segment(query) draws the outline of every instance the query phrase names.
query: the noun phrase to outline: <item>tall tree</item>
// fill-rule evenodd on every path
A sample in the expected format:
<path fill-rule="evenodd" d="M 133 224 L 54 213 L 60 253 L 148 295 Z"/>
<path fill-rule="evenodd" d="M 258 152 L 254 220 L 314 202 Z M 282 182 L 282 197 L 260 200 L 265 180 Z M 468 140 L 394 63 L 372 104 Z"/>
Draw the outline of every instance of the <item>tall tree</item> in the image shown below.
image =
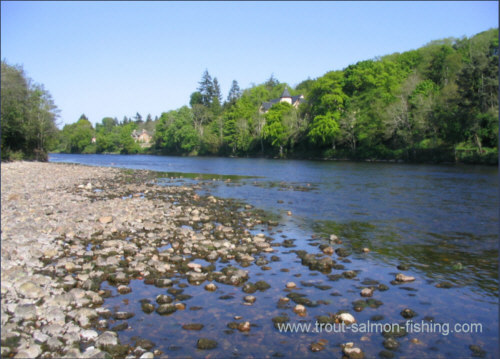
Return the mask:
<path fill-rule="evenodd" d="M 228 94 L 227 101 L 230 105 L 233 105 L 241 96 L 241 91 L 237 81 L 233 79 L 232 84 L 230 90 Z"/>
<path fill-rule="evenodd" d="M 201 103 L 205 106 L 210 106 L 213 100 L 214 94 L 214 84 L 212 78 L 209 73 L 206 69 L 204 73 L 203 73 L 201 81 L 199 82 L 199 86 L 198 91 L 201 95 Z"/>

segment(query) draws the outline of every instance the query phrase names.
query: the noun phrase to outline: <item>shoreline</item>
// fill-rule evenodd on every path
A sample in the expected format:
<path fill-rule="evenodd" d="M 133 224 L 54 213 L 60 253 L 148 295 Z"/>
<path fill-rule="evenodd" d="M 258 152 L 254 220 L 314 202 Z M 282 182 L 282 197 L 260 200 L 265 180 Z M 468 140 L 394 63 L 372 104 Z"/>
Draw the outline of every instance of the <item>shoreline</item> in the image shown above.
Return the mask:
<path fill-rule="evenodd" d="M 117 286 L 120 293 L 130 291 L 130 279 L 141 279 L 158 287 L 169 286 L 173 273 L 181 273 L 187 277 L 190 283 L 199 284 L 214 276 L 199 265 L 182 257 L 230 260 L 252 260 L 251 254 L 273 251 L 267 239 L 258 237 L 254 243 L 249 236 L 249 228 L 261 222 L 250 210 L 251 206 L 244 207 L 246 211 L 237 211 L 242 205 L 233 201 L 199 196 L 194 191 L 193 186 L 165 186 L 155 185 L 155 172 L 57 163 L 15 162 L 2 164 L 2 352 L 2 356 L 29 357 L 106 357 L 106 352 L 115 357 L 122 357 L 137 349 L 120 343 L 116 331 L 110 330 L 106 318 L 121 320 L 131 317 L 135 313 L 111 312 L 101 306 L 110 292 L 101 289 L 101 283 L 107 281 Z M 217 280 L 237 286 L 249 278 L 247 272 L 235 268 L 235 272 L 217 276 Z M 162 308 L 168 311 L 181 310 L 184 304 L 180 302 Z M 162 353 L 142 351 L 139 357 L 152 357 Z M 160 252 L 156 248 L 170 244 L 173 248 Z M 182 228 L 188 225 L 198 229 L 199 233 Z M 247 254 L 241 251 L 242 242 L 246 244 Z M 213 228 L 214 219 L 221 224 Z"/>

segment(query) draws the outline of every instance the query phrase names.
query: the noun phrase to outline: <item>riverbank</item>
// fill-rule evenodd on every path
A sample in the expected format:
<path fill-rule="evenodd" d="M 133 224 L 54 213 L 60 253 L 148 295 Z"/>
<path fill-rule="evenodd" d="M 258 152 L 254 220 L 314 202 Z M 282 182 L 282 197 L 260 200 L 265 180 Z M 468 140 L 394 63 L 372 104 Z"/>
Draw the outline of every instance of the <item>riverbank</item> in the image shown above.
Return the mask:
<path fill-rule="evenodd" d="M 201 265 L 187 261 L 184 257 L 205 257 L 245 260 L 251 259 L 250 253 L 270 251 L 270 245 L 265 238 L 258 237 L 254 241 L 244 236 L 250 227 L 259 222 L 250 212 L 236 212 L 236 204 L 212 197 L 200 198 L 190 186 L 156 186 L 154 173 L 149 171 L 135 171 L 76 165 L 29 162 L 2 163 L 2 356 L 29 357 L 102 357 L 105 350 L 115 357 L 151 357 L 162 353 L 146 353 L 152 346 L 138 339 L 136 347 L 120 345 L 115 328 L 110 328 L 112 322 L 127 327 L 126 320 L 135 313 L 109 311 L 101 306 L 110 292 L 100 288 L 104 280 L 117 286 L 120 293 L 130 292 L 129 281 L 138 278 L 160 287 L 171 287 L 173 273 L 183 273 L 193 283 L 205 281 L 207 274 Z M 247 279 L 247 273 L 236 269 L 230 273 L 220 274 L 218 279 L 235 285 Z M 170 312 L 185 309 L 185 303 L 166 299 L 156 310 Z M 200 226 L 201 231 L 196 233 L 182 225 Z M 171 250 L 160 252 L 156 248 L 171 244 Z M 211 223 L 215 220 L 221 223 L 216 227 Z"/>

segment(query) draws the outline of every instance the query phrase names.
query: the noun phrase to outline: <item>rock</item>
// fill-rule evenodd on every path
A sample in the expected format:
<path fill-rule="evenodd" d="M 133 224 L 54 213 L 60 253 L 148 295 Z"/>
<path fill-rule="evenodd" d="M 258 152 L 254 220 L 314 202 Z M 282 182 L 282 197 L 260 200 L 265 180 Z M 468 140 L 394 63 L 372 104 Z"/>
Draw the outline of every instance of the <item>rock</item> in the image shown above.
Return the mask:
<path fill-rule="evenodd" d="M 91 323 L 91 321 L 97 318 L 98 316 L 97 312 L 93 309 L 87 308 L 82 308 L 77 311 L 75 318 L 78 323 L 81 327 L 85 329 L 90 327 Z"/>
<path fill-rule="evenodd" d="M 399 313 L 406 319 L 410 319 L 416 316 L 417 314 L 416 312 L 408 308 L 407 308 L 403 310 Z"/>
<path fill-rule="evenodd" d="M 206 273 L 190 272 L 187 273 L 189 283 L 190 282 L 194 284 L 203 282 L 206 278 Z"/>
<path fill-rule="evenodd" d="M 113 217 L 111 216 L 104 216 L 99 218 L 99 222 L 102 224 L 107 224 L 113 222 Z"/>
<path fill-rule="evenodd" d="M 182 329 L 189 330 L 199 331 L 199 330 L 203 329 L 204 325 L 199 323 L 194 323 L 190 324 L 186 324 L 182 326 Z"/>
<path fill-rule="evenodd" d="M 121 311 L 120 312 L 116 312 L 113 316 L 114 319 L 119 320 L 126 320 L 132 318 L 135 314 L 131 312 L 127 312 Z"/>
<path fill-rule="evenodd" d="M 247 321 L 243 323 L 240 323 L 238 326 L 238 330 L 242 332 L 246 332 L 250 331 L 251 325 L 249 324 L 251 323 Z"/>
<path fill-rule="evenodd" d="M 48 339 L 45 345 L 47 346 L 49 350 L 54 351 L 54 352 L 60 350 L 63 346 L 64 345 L 61 341 L 56 338 L 53 337 Z"/>
<path fill-rule="evenodd" d="M 272 287 L 266 282 L 261 280 L 262 281 L 258 281 L 255 283 L 255 287 L 260 291 L 264 291 Z"/>
<path fill-rule="evenodd" d="M 346 257 L 350 255 L 350 251 L 344 248 L 340 247 L 335 250 L 335 253 L 340 257 Z"/>
<path fill-rule="evenodd" d="M 215 284 L 211 283 L 210 283 L 206 285 L 205 286 L 205 290 L 210 291 L 216 291 L 217 287 Z"/>
<path fill-rule="evenodd" d="M 348 325 L 352 324 L 356 322 L 355 318 L 350 314 L 348 313 L 341 313 L 338 317 L 339 320 L 347 325 Z"/>
<path fill-rule="evenodd" d="M 396 350 L 399 346 L 399 344 L 397 340 L 392 337 L 390 337 L 385 340 L 384 339 L 383 345 L 386 349 L 391 350 Z"/>
<path fill-rule="evenodd" d="M 110 331 L 106 331 L 101 334 L 98 337 L 96 341 L 96 346 L 99 348 L 104 348 L 110 346 L 118 345 L 118 337 L 117 333 Z"/>
<path fill-rule="evenodd" d="M 171 303 L 173 302 L 173 298 L 167 295 L 166 295 L 161 294 L 156 297 L 156 302 L 159 304 L 166 304 Z"/>
<path fill-rule="evenodd" d="M 200 338 L 197 342 L 197 347 L 198 349 L 207 350 L 213 349 L 217 347 L 217 343 L 215 340 L 204 338 Z"/>
<path fill-rule="evenodd" d="M 472 356 L 475 357 L 482 357 L 486 356 L 487 352 L 483 350 L 480 346 L 476 345 L 469 345 L 469 348 L 472 352 Z"/>
<path fill-rule="evenodd" d="M 32 282 L 25 282 L 19 287 L 18 291 L 23 297 L 33 299 L 38 299 L 42 297 L 44 297 L 45 293 L 42 288 L 39 287 L 39 286 Z"/>
<path fill-rule="evenodd" d="M 93 341 L 97 339 L 98 335 L 98 334 L 96 331 L 92 330 L 84 330 L 80 333 L 80 337 L 85 341 Z"/>
<path fill-rule="evenodd" d="M 171 304 L 161 304 L 161 305 L 157 307 L 156 312 L 161 315 L 166 315 L 174 313 L 177 309 L 175 305 Z"/>
<path fill-rule="evenodd" d="M 325 348 L 323 344 L 316 342 L 315 342 L 311 344 L 309 348 L 312 352 L 318 352 L 324 350 L 324 348 Z"/>
<path fill-rule="evenodd" d="M 14 312 L 14 316 L 18 319 L 20 319 L 26 321 L 35 321 L 37 318 L 36 310 L 36 306 L 32 304 L 22 304 L 17 306 Z"/>
<path fill-rule="evenodd" d="M 363 359 L 364 357 L 363 353 L 360 348 L 354 347 L 354 343 L 350 342 L 349 343 L 343 344 L 342 347 L 343 353 L 350 359 Z"/>
<path fill-rule="evenodd" d="M 334 253 L 334 249 L 332 247 L 328 246 L 329 247 L 325 247 L 322 251 L 324 254 L 331 255 Z"/>
<path fill-rule="evenodd" d="M 301 305 L 302 304 L 298 304 L 293 308 L 294 312 L 300 316 L 305 316 L 306 314 L 306 310 L 305 306 Z"/>
<path fill-rule="evenodd" d="M 256 297 L 251 295 L 246 296 L 244 297 L 244 301 L 248 303 L 254 303 L 256 301 Z"/>
<path fill-rule="evenodd" d="M 365 288 L 361 291 L 360 295 L 363 297 L 371 297 L 373 295 L 373 291 L 375 291 L 371 288 Z"/>
<path fill-rule="evenodd" d="M 153 304 L 149 303 L 142 303 L 141 306 L 142 311 L 148 314 L 153 312 L 155 308 L 155 306 Z"/>
<path fill-rule="evenodd" d="M 146 352 L 142 354 L 139 359 L 152 359 L 154 358 L 154 354 L 151 352 Z"/>
<path fill-rule="evenodd" d="M 117 291 L 121 294 L 126 294 L 131 292 L 132 291 L 131 288 L 125 285 L 119 285 L 117 289 Z"/>
<path fill-rule="evenodd" d="M 297 288 L 296 287 L 296 283 L 292 282 L 289 282 L 286 284 L 286 288 L 291 289 Z"/>
<path fill-rule="evenodd" d="M 18 359 L 18 358 L 22 359 L 31 358 L 37 358 L 42 352 L 40 345 L 33 344 L 26 348 L 22 349 L 18 352 L 14 358 Z"/>
<path fill-rule="evenodd" d="M 395 280 L 399 282 L 410 282 L 415 281 L 415 277 L 411 276 L 408 276 L 404 274 L 400 273 L 398 275 L 397 273 Z"/>
<path fill-rule="evenodd" d="M 365 246 L 362 250 L 363 253 L 369 253 L 370 251 L 370 249 L 366 247 Z"/>
<path fill-rule="evenodd" d="M 201 271 L 202 265 L 197 263 L 191 262 L 187 264 L 187 267 L 195 271 L 196 272 L 201 273 Z"/>

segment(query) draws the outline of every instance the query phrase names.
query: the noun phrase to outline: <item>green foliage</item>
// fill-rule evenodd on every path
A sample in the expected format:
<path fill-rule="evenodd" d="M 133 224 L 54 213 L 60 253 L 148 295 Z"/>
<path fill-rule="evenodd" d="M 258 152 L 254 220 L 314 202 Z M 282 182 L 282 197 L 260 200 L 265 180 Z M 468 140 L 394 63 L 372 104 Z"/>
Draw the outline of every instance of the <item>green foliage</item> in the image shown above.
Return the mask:
<path fill-rule="evenodd" d="M 2 60 L 1 65 L 1 156 L 2 160 L 29 159 L 47 161 L 47 152 L 54 147 L 57 136 L 56 120 L 58 111 L 49 92 L 42 85 L 34 83 L 26 77 L 22 68 L 18 66 L 11 66 Z"/>
<path fill-rule="evenodd" d="M 470 38 L 436 40 L 418 49 L 358 62 L 340 71 L 331 71 L 315 79 L 307 79 L 293 88 L 271 76 L 266 82 L 241 90 L 235 80 L 223 105 L 218 79 L 205 71 L 197 89 L 191 95 L 188 107 L 165 113 L 155 122 L 148 114 L 145 124 L 137 113 L 135 123 L 125 116 L 121 124 L 108 116 L 94 130 L 82 118 L 75 124 L 66 126 L 61 132 L 61 147 L 67 151 L 84 151 L 134 153 L 142 151 L 130 136 L 135 124 L 138 130 L 156 131 L 154 151 L 161 153 L 189 155 L 200 154 L 236 155 L 241 156 L 260 154 L 286 156 L 423 161 L 460 161 L 486 163 L 497 163 L 497 155 L 494 150 L 498 145 L 498 29 L 491 29 Z M 22 106 L 10 105 L 7 123 L 1 127 L 10 136 L 20 136 L 18 122 L 25 110 Z M 292 96 L 303 94 L 307 101 L 296 108 L 286 103 L 276 102 L 266 114 L 261 107 L 263 103 L 279 98 L 286 87 Z M 18 79 L 19 85 L 14 96 L 23 97 L 27 87 Z M 15 151 L 25 146 L 23 142 L 17 142 L 9 147 Z M 95 145 L 88 143 L 91 132 L 97 140 Z"/>

